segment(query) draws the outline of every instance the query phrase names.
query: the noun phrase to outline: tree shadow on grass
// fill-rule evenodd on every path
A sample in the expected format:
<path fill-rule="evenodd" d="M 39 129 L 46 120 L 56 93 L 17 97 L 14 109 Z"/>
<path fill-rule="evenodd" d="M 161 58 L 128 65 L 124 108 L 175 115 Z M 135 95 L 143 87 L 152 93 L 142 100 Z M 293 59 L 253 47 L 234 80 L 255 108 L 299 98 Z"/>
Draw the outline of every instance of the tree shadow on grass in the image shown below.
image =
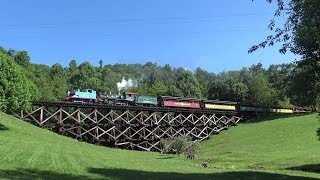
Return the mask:
<path fill-rule="evenodd" d="M 156 158 L 157 159 L 172 159 L 176 157 L 170 156 L 165 156 Z"/>
<path fill-rule="evenodd" d="M 293 179 L 297 180 L 308 179 L 314 179 L 316 178 L 301 177 L 297 176 L 293 176 L 263 172 L 251 171 L 226 172 L 218 173 L 202 174 L 198 173 L 184 174 L 180 173 L 160 172 L 150 172 L 135 170 L 122 169 L 102 168 L 89 168 L 88 172 L 99 175 L 107 179 L 145 179 L 181 179 L 183 180 L 190 179 L 241 179 L 247 180 L 254 179 L 252 180 L 261 179 L 267 179 L 265 180 L 274 179 Z"/>
<path fill-rule="evenodd" d="M 171 159 L 176 158 L 177 155 L 169 154 L 160 154 L 159 153 L 158 158 L 155 159 Z"/>
<path fill-rule="evenodd" d="M 2 124 L 0 124 L 0 131 L 10 130 L 7 128 L 7 127 Z"/>
<path fill-rule="evenodd" d="M 299 117 L 312 114 L 314 113 L 296 113 L 294 114 L 272 114 L 262 115 L 258 115 L 260 116 L 252 119 L 249 119 L 244 122 L 245 123 L 258 123 L 266 121 L 279 120 L 277 119 L 284 118 Z"/>
<path fill-rule="evenodd" d="M 307 164 L 309 165 L 296 166 L 298 167 L 293 167 L 287 168 L 290 170 L 296 170 L 308 172 L 319 173 L 320 175 L 320 164 Z"/>
<path fill-rule="evenodd" d="M 49 171 L 45 171 L 30 169 L 17 169 L 15 170 L 0 170 L 0 179 L 47 179 L 51 180 L 62 179 L 75 179 L 80 180 L 89 179 L 89 177 L 85 176 L 79 176 L 61 173 L 53 172 Z"/>
<path fill-rule="evenodd" d="M 161 172 L 150 172 L 144 171 L 123 169 L 103 168 L 89 168 L 87 171 L 95 177 L 89 176 L 73 175 L 62 173 L 48 171 L 44 171 L 32 169 L 3 170 L 0 170 L 0 179 L 47 179 L 75 179 L 79 180 L 96 179 L 120 179 L 118 180 L 127 179 L 181 179 L 185 180 L 192 179 L 242 179 L 246 180 L 267 179 L 265 180 L 274 179 L 291 179 L 300 180 L 307 179 L 312 180 L 316 178 L 303 177 L 286 175 L 263 172 L 248 171 L 228 172 L 205 174 L 196 173 L 186 174 L 179 173 Z"/>

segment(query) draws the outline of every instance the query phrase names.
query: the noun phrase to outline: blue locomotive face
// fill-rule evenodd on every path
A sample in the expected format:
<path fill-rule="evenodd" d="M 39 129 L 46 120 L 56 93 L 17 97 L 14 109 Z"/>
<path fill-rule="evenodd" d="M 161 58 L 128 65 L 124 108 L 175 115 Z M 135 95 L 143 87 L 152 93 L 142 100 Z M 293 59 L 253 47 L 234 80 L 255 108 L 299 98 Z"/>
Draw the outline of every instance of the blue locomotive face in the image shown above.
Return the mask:
<path fill-rule="evenodd" d="M 77 96 L 81 98 L 96 98 L 97 95 L 95 90 L 87 89 L 82 90 L 84 91 L 80 91 L 79 89 L 75 91 L 75 96 Z"/>
<path fill-rule="evenodd" d="M 68 92 L 68 96 L 64 99 L 65 101 L 78 102 L 95 102 L 97 101 L 96 96 L 97 98 L 97 94 L 95 90 L 87 89 L 85 89 L 82 91 L 78 89 L 74 91 Z"/>

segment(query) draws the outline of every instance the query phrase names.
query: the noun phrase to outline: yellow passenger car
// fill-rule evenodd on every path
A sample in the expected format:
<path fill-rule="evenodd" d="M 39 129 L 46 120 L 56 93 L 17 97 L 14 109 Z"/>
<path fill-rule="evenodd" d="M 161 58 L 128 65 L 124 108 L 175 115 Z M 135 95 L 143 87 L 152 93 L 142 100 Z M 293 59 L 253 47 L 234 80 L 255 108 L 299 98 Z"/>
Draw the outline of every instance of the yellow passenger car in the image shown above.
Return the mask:
<path fill-rule="evenodd" d="M 294 113 L 293 108 L 270 108 L 269 111 L 273 113 Z"/>
<path fill-rule="evenodd" d="M 205 109 L 212 109 L 221 110 L 236 111 L 236 104 L 237 104 L 236 102 L 226 101 L 210 100 L 205 100 L 207 101 L 203 101 L 203 105 Z"/>

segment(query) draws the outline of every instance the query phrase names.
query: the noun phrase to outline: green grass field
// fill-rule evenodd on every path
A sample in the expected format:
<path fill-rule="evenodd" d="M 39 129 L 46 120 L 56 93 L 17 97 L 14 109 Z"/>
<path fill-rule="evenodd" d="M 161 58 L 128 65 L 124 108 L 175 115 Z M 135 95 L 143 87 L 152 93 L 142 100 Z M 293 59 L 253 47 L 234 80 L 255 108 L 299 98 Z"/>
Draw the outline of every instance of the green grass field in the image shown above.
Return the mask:
<path fill-rule="evenodd" d="M 280 117 L 274 117 L 256 120 L 240 124 L 211 138 L 210 140 L 202 142 L 202 152 L 194 161 L 181 156 L 171 155 L 166 155 L 154 152 L 131 151 L 97 146 L 77 141 L 34 126 L 5 114 L 0 113 L 0 179 L 86 179 L 308 179 L 320 179 L 320 143 L 317 139 L 315 131 L 319 125 L 315 114 L 302 116 Z M 208 163 L 208 168 L 203 167 L 203 163 Z"/>

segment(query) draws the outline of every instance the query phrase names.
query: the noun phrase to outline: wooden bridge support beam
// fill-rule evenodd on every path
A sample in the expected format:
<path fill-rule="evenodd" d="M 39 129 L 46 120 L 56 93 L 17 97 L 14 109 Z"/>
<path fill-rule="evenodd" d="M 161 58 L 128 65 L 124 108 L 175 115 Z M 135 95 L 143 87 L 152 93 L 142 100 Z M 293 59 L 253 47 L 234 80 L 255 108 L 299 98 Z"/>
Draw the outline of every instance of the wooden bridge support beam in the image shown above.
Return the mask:
<path fill-rule="evenodd" d="M 220 132 L 220 131 L 238 123 L 242 119 L 234 115 L 209 113 L 165 112 L 142 111 L 130 110 L 86 108 L 64 107 L 48 107 L 42 106 L 37 108 L 29 113 L 21 112 L 21 118 L 43 128 L 49 128 L 61 134 L 69 136 L 92 143 L 97 143 L 120 147 L 130 148 L 151 151 L 161 151 L 160 138 L 175 137 L 185 135 L 191 136 L 193 140 L 201 141 L 209 138 L 211 134 Z"/>

